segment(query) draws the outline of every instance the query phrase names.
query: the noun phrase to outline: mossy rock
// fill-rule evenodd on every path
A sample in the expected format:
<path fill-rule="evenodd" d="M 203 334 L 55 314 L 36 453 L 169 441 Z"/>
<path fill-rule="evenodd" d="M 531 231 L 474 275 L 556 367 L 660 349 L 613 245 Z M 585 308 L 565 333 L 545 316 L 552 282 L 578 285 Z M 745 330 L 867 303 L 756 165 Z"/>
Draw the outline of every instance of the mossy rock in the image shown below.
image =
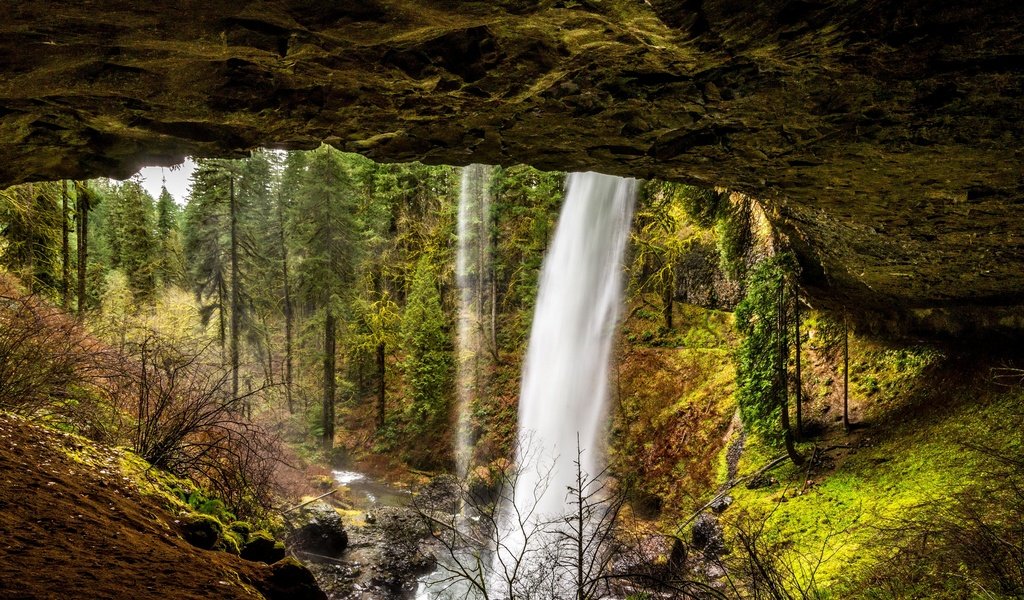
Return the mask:
<path fill-rule="evenodd" d="M 243 545 L 240 554 L 243 559 L 270 564 L 275 563 L 285 557 L 285 547 L 283 543 L 277 541 L 268 533 L 264 531 L 258 531 L 251 534 L 248 541 Z"/>
<path fill-rule="evenodd" d="M 229 531 L 237 535 L 242 543 L 248 542 L 252 530 L 252 526 L 250 523 L 242 521 L 234 521 L 228 527 Z"/>
<path fill-rule="evenodd" d="M 238 535 L 228 530 L 221 538 L 214 547 L 214 549 L 230 553 L 236 555 L 240 555 L 244 541 L 240 540 Z"/>
<path fill-rule="evenodd" d="M 180 528 L 182 538 L 194 546 L 203 549 L 212 550 L 217 546 L 223 536 L 223 525 L 215 518 L 208 515 L 193 514 L 181 519 Z"/>

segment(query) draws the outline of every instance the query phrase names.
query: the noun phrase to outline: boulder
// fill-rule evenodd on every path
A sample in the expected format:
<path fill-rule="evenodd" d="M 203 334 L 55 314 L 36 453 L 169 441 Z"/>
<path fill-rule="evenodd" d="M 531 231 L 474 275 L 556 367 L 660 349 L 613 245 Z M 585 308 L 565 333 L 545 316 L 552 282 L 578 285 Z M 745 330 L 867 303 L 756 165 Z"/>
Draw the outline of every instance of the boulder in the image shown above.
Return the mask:
<path fill-rule="evenodd" d="M 288 538 L 289 545 L 298 551 L 332 557 L 341 553 L 348 546 L 348 535 L 345 530 L 340 516 L 334 508 L 325 502 L 315 502 L 300 509 L 298 520 L 299 524 L 291 533 Z"/>
<path fill-rule="evenodd" d="M 276 540 L 269 534 L 263 531 L 258 531 L 251 534 L 248 540 L 242 547 L 240 553 L 241 558 L 252 561 L 272 564 L 284 558 L 286 553 L 285 547 L 283 543 Z"/>
<path fill-rule="evenodd" d="M 692 543 L 695 548 L 703 551 L 705 557 L 711 558 L 725 553 L 725 545 L 723 531 L 716 517 L 710 513 L 704 512 L 699 515 L 694 522 L 691 531 Z"/>
<path fill-rule="evenodd" d="M 206 515 L 194 514 L 183 518 L 178 522 L 182 538 L 192 545 L 202 549 L 213 550 L 221 540 L 223 533 L 223 526 L 216 518 Z"/>
<path fill-rule="evenodd" d="M 264 579 L 254 582 L 255 587 L 269 600 L 327 600 L 327 596 L 319 587 L 311 571 L 295 559 L 287 558 L 272 565 L 270 574 Z"/>

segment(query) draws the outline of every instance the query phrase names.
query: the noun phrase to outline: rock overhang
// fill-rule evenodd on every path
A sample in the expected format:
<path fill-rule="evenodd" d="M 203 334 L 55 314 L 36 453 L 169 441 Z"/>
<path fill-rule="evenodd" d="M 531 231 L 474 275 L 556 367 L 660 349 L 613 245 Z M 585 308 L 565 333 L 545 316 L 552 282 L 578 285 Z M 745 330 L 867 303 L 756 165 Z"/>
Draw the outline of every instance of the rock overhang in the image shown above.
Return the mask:
<path fill-rule="evenodd" d="M 126 177 L 143 163 L 171 163 L 186 155 L 236 155 L 256 146 L 310 148 L 324 142 L 380 160 L 457 164 L 521 162 L 548 169 L 587 170 L 722 186 L 756 197 L 798 252 L 808 291 L 827 303 L 901 315 L 925 327 L 963 315 L 985 331 L 1016 320 L 1024 300 L 1024 220 L 1018 215 L 1024 189 L 1024 10 L 1014 2 L 770 0 L 755 3 L 721 0 L 432 2 L 411 0 L 329 3 L 306 0 L 222 1 L 142 4 L 121 0 L 62 5 L 25 0 L 0 20 L 0 125 L 0 183 L 104 175 Z"/>

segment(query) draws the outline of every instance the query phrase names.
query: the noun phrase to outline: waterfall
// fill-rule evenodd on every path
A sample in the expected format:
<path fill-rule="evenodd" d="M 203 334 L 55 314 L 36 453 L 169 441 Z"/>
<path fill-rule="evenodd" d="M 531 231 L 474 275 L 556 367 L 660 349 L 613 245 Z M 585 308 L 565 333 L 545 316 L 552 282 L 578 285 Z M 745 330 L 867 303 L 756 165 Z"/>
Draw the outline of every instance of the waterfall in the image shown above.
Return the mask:
<path fill-rule="evenodd" d="M 567 514 L 566 489 L 576 485 L 577 439 L 583 451 L 582 468 L 591 478 L 602 472 L 611 353 L 621 306 L 623 257 L 630 226 L 637 181 L 593 173 L 579 173 L 568 176 L 566 197 L 553 240 L 543 264 L 534 317 L 524 365 L 519 406 L 518 476 L 515 487 L 504 495 L 517 499 L 511 507 L 504 501 L 492 539 L 498 541 L 497 547 L 455 549 L 456 557 L 473 572 L 475 584 L 486 582 L 490 597 L 531 597 L 555 599 L 570 597 L 571 576 L 558 552 L 558 534 L 549 529 L 549 520 Z M 459 247 L 457 269 L 462 300 L 460 308 L 460 411 L 465 413 L 475 385 L 464 384 L 473 364 L 466 360 L 478 339 L 482 300 L 469 294 L 474 287 L 487 288 L 473 277 L 473 213 L 490 200 L 484 192 L 490 171 L 476 165 L 464 169 L 459 214 Z M 468 582 L 453 574 L 444 563 L 456 558 L 441 555 L 439 571 L 420 580 L 416 599 L 483 598 Z M 531 531 L 524 531 L 521 519 L 530 514 L 539 525 Z M 464 417 L 460 418 L 459 445 L 468 447 L 468 432 L 463 432 Z M 518 563 L 514 584 L 508 586 L 509 566 Z M 464 470 L 468 456 L 460 452 L 459 468 Z M 540 581 L 547 594 L 533 585 Z"/>
<path fill-rule="evenodd" d="M 514 494 L 518 511 L 531 511 L 537 519 L 558 518 L 567 512 L 566 490 L 576 484 L 577 443 L 582 450 L 581 467 L 592 478 L 602 471 L 606 432 L 609 368 L 621 302 L 623 258 L 630 227 L 637 181 L 593 173 L 576 173 L 568 176 L 566 197 L 554 238 L 542 268 L 539 290 L 524 368 L 519 406 L 519 446 L 517 460 L 520 470 Z M 545 535 L 527 539 L 515 526 L 505 522 L 510 542 L 506 558 L 525 550 L 529 563 L 524 571 L 550 577 L 550 566 L 536 563 L 544 557 Z"/>
<path fill-rule="evenodd" d="M 468 472 L 472 449 L 470 414 L 473 400 L 480 394 L 486 335 L 485 330 L 488 323 L 486 304 L 491 295 L 490 287 L 490 213 L 491 199 L 488 187 L 494 170 L 492 166 L 473 164 L 462 169 L 461 188 L 458 215 L 458 244 L 456 262 L 456 276 L 459 291 L 457 377 L 458 420 L 457 424 L 456 455 L 457 476 L 464 478 Z"/>

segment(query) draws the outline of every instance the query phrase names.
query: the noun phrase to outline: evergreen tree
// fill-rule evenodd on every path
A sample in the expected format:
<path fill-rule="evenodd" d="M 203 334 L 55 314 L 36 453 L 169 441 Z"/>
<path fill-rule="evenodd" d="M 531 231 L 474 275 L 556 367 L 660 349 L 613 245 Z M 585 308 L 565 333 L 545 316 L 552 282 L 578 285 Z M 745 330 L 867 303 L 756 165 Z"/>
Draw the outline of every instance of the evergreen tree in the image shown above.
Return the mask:
<path fill-rule="evenodd" d="M 447 418 L 453 378 L 454 366 L 450 341 L 447 334 L 445 316 L 441 306 L 441 298 L 435 283 L 435 273 L 428 256 L 422 256 L 418 262 L 402 318 L 401 328 L 402 338 L 402 349 L 405 355 L 402 367 L 410 387 L 409 419 L 414 431 L 421 433 L 434 430 Z"/>
<path fill-rule="evenodd" d="M 37 183 L 11 187 L 0 194 L 0 231 L 7 241 L 0 251 L 3 264 L 20 275 L 30 291 L 56 292 L 59 281 L 61 238 L 59 191 L 55 183 Z"/>
<path fill-rule="evenodd" d="M 333 447 L 335 412 L 336 372 L 336 340 L 339 316 L 344 309 L 354 281 L 358 258 L 360 227 L 357 215 L 359 204 L 358 190 L 352 178 L 356 159 L 324 146 L 308 155 L 308 165 L 301 179 L 291 221 L 295 239 L 302 254 L 296 268 L 300 292 L 308 307 L 319 314 L 323 324 L 323 383 L 322 418 L 324 448 L 329 451 Z"/>
<path fill-rule="evenodd" d="M 230 268 L 229 244 L 227 238 L 229 232 L 228 197 L 228 184 L 230 176 L 218 161 L 200 160 L 192 177 L 191 191 L 184 215 L 185 230 L 184 251 L 189 266 L 187 274 L 192 288 L 200 305 L 200 314 L 205 325 L 216 312 L 218 336 L 222 352 L 226 351 Z"/>
<path fill-rule="evenodd" d="M 129 180 L 120 185 L 114 198 L 119 219 L 115 225 L 113 234 L 117 239 L 117 267 L 123 270 L 127 277 L 129 286 L 136 299 L 146 301 L 152 299 L 156 287 L 157 253 L 158 247 L 154 232 L 153 200 L 137 180 Z"/>
<path fill-rule="evenodd" d="M 157 225 L 158 253 L 157 276 L 161 284 L 166 286 L 183 284 L 185 277 L 184 249 L 178 224 L 180 210 L 164 185 L 157 203 Z"/>

